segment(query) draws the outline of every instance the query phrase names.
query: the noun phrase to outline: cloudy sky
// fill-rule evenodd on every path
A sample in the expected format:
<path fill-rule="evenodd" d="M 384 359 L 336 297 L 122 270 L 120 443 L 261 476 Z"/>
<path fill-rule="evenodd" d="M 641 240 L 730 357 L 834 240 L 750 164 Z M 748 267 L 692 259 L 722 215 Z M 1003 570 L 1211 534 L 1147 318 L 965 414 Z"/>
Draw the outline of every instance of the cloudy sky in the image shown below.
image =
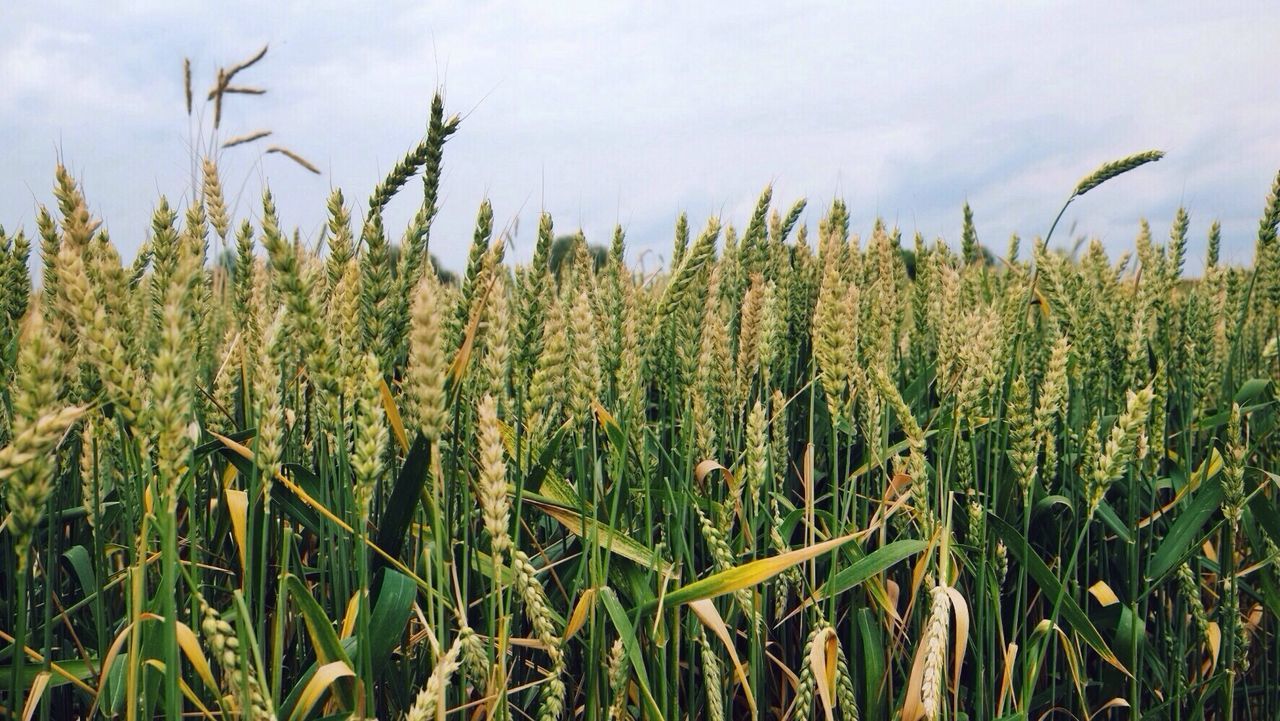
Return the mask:
<path fill-rule="evenodd" d="M 183 202 L 190 196 L 192 158 L 203 136 L 182 105 L 181 59 L 191 57 L 199 97 L 217 70 L 270 43 L 268 57 L 237 80 L 270 89 L 265 97 L 233 98 L 225 109 L 222 138 L 262 127 L 322 168 L 320 177 L 250 146 L 224 153 L 224 183 L 242 215 L 255 214 L 262 183 L 271 183 L 285 223 L 317 238 L 325 196 L 334 185 L 358 202 L 423 132 L 432 89 L 444 86 L 448 109 L 466 117 L 446 151 L 442 209 L 431 247 L 450 268 L 462 265 L 476 208 L 484 197 L 492 199 L 499 223 L 515 229 L 515 256 L 528 258 L 538 210 L 552 211 L 559 231 L 584 230 L 590 239 L 605 243 L 615 221 L 627 227 L 632 257 L 652 264 L 668 253 L 673 222 L 682 209 L 698 222 L 715 213 L 742 225 L 762 187 L 772 182 L 779 202 L 809 197 L 811 224 L 834 196 L 848 200 L 858 229 L 867 232 L 878 214 L 910 233 L 958 239 L 963 201 L 972 203 L 982 240 L 1002 254 L 1008 234 L 1043 235 L 1069 188 L 1102 161 L 1152 147 L 1169 156 L 1080 200 L 1063 222 L 1118 252 L 1130 246 L 1141 216 L 1163 234 L 1179 203 L 1189 207 L 1197 254 L 1210 221 L 1222 220 L 1227 258 L 1248 262 L 1257 218 L 1280 159 L 1280 88 L 1273 76 L 1280 59 L 1280 3 L 946 2 L 885 4 L 745 1 L 728 6 L 709 3 L 288 2 L 193 5 L 177 2 L 7 4 L 0 12 L 0 224 L 33 229 L 36 203 L 50 203 L 53 166 L 60 156 L 85 183 L 93 211 L 105 218 L 113 238 L 130 257 L 143 238 L 151 209 L 161 193 Z M 389 209 L 389 225 L 400 228 L 418 203 L 416 182 Z"/>

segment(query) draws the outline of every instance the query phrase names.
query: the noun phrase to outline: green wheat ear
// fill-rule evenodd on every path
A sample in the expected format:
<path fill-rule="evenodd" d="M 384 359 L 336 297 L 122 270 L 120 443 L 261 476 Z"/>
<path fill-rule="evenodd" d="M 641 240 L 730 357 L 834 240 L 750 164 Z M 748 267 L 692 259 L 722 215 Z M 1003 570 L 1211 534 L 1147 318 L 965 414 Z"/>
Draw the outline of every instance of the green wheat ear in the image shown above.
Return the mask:
<path fill-rule="evenodd" d="M 1166 153 L 1158 150 L 1150 150 L 1105 163 L 1080 181 L 1073 192 L 1072 197 L 1079 197 L 1107 181 L 1151 162 L 1155 162 L 1163 158 Z"/>
<path fill-rule="evenodd" d="M 1065 202 L 1044 238 L 1044 243 L 1046 247 L 1063 215 L 1074 200 L 1111 179 L 1149 163 L 1158 161 L 1164 157 L 1165 152 L 1157 150 L 1150 150 L 1105 163 L 1093 172 L 1082 179 Z"/>

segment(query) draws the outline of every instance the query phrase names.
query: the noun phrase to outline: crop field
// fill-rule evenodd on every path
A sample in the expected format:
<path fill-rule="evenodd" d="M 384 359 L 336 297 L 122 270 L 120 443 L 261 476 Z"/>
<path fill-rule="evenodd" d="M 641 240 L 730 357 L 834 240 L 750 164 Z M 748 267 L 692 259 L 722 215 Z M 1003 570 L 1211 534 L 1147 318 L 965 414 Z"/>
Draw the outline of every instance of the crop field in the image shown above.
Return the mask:
<path fill-rule="evenodd" d="M 901 232 L 838 201 L 821 208 L 763 193 L 749 218 L 680 218 L 662 271 L 629 265 L 625 231 L 592 240 L 539 220 L 531 263 L 514 264 L 490 203 L 480 204 L 467 264 L 452 278 L 431 257 L 446 144 L 460 126 L 437 95 L 424 137 L 367 197 L 333 190 L 322 236 L 305 239 L 277 214 L 271 193 L 233 218 L 215 154 L 195 159 L 199 177 L 182 204 L 159 198 L 141 253 L 125 263 L 74 176 L 59 164 L 53 179 L 56 207 L 39 209 L 32 228 L 0 233 L 0 713 L 23 719 L 710 719 L 1172 719 L 1280 719 L 1280 428 L 1274 379 L 1280 370 L 1280 185 L 1258 189 L 1259 225 L 1250 268 L 1220 262 L 1220 226 L 1184 213 L 1134 228 L 1134 252 L 1110 258 L 1098 240 L 986 238 L 966 205 L 959 247 Z M 1117 175 L 1161 172 L 1154 150 L 1103 164 L 1086 158 L 1066 203 L 1087 203 Z M 407 229 L 384 227 L 383 211 L 393 199 L 420 208 Z M 1201 277 L 1184 276 L 1191 235 L 1209 237 Z"/>

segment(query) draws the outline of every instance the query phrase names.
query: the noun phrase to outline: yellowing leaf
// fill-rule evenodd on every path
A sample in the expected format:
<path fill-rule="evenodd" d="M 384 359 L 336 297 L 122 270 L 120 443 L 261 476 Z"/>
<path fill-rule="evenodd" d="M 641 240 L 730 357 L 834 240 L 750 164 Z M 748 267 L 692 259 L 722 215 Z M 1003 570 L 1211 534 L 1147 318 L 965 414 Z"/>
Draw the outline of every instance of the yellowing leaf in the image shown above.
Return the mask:
<path fill-rule="evenodd" d="M 484 307 L 487 302 L 489 290 L 492 286 L 492 282 L 485 286 L 482 293 L 474 299 L 469 321 L 463 341 L 451 366 L 449 373 L 450 380 L 456 394 L 459 390 L 473 351 Z"/>
<path fill-rule="evenodd" d="M 827 626 L 815 638 L 810 651 L 809 663 L 827 721 L 834 721 L 837 643 L 833 627 Z"/>
<path fill-rule="evenodd" d="M 222 486 L 224 489 L 229 488 L 238 474 L 238 468 L 233 464 L 227 464 L 222 475 Z"/>
<path fill-rule="evenodd" d="M 583 536 L 584 530 L 586 539 L 595 541 L 600 547 L 637 563 L 646 568 L 651 568 L 665 574 L 671 565 L 654 555 L 652 551 L 628 536 L 620 533 L 591 517 L 584 517 L 578 512 L 558 505 L 536 501 L 527 497 L 524 502 L 541 510 L 562 524 L 567 530 L 576 535 Z"/>
<path fill-rule="evenodd" d="M 1210 540 L 1206 540 L 1202 546 L 1202 551 L 1204 552 L 1206 559 L 1213 563 L 1218 563 L 1218 556 L 1217 549 Z"/>
<path fill-rule="evenodd" d="M 580 630 L 585 623 L 589 612 L 594 606 L 596 595 L 596 588 L 587 588 L 581 595 L 568 621 L 564 634 L 565 643 Z"/>
<path fill-rule="evenodd" d="M 208 689 L 213 692 L 218 692 L 219 688 L 207 660 L 204 655 L 199 641 L 192 629 L 182 622 L 176 622 L 176 634 L 179 647 Z"/>
<path fill-rule="evenodd" d="M 1208 630 L 1208 642 L 1210 651 L 1211 661 L 1210 669 L 1216 668 L 1220 652 L 1222 635 L 1220 625 L 1215 621 L 1209 623 Z"/>
<path fill-rule="evenodd" d="M 925 669 L 927 652 L 923 637 L 918 645 L 908 680 L 908 684 L 900 716 L 903 721 L 917 721 L 925 715 L 922 699 L 923 679 Z"/>
<path fill-rule="evenodd" d="M 618 424 L 616 419 L 604 406 L 600 404 L 598 400 L 593 399 L 591 403 L 592 408 L 600 425 L 605 426 L 617 426 Z"/>
<path fill-rule="evenodd" d="M 1223 467 L 1223 458 L 1217 449 L 1212 449 L 1209 458 L 1200 465 L 1191 475 L 1190 482 L 1183 486 L 1170 501 L 1148 516 L 1138 521 L 1136 527 L 1141 529 L 1163 516 L 1169 510 L 1180 503 L 1191 493 L 1200 487 L 1201 483 L 1221 471 Z M 1170 457 L 1175 455 L 1171 450 Z"/>
<path fill-rule="evenodd" d="M 732 476 L 732 472 L 721 464 L 714 460 L 709 459 L 701 461 L 695 468 L 694 475 L 699 486 L 703 485 L 707 476 L 713 472 L 720 471 L 728 476 Z"/>
<path fill-rule="evenodd" d="M 1050 309 L 1048 301 L 1038 286 L 1034 289 L 1034 293 L 1037 299 L 1037 304 L 1041 313 L 1043 318 L 1048 319 L 1050 316 Z"/>
<path fill-rule="evenodd" d="M 1111 588 L 1103 581 L 1099 580 L 1090 587 L 1088 591 L 1098 602 L 1102 607 L 1108 607 L 1119 602 L 1118 598 Z"/>
<path fill-rule="evenodd" d="M 1012 675 L 1018 652 L 1018 644 L 1010 642 L 1006 649 L 1003 660 L 1003 668 L 1002 677 L 996 704 L 996 708 L 1004 708 L 1005 699 L 1012 686 Z"/>
<path fill-rule="evenodd" d="M 710 598 L 748 588 L 765 581 L 794 566 L 833 550 L 855 538 L 853 533 L 841 537 L 767 558 L 757 560 L 718 572 L 677 589 L 666 596 L 665 603 L 671 607 L 706 598 Z"/>
<path fill-rule="evenodd" d="M 202 714 L 207 719 L 211 721 L 215 721 L 215 718 L 190 687 L 183 678 L 177 679 L 179 690 Z M 153 658 L 144 660 L 143 665 L 151 667 L 155 669 L 162 675 L 166 675 L 166 666 L 162 661 Z"/>
<path fill-rule="evenodd" d="M 970 616 L 967 602 L 961 593 L 952 586 L 947 586 L 946 591 L 951 601 L 952 610 L 955 620 L 955 635 L 953 651 L 953 669 L 951 681 L 951 688 L 953 696 L 953 705 L 958 703 L 958 688 L 964 656 L 966 652 L 970 621 Z"/>
<path fill-rule="evenodd" d="M 402 420 L 390 389 L 384 378 L 380 384 L 381 397 L 389 424 L 403 452 L 407 453 L 409 449 L 409 443 Z"/>
<path fill-rule="evenodd" d="M 1105 711 L 1114 708 L 1130 708 L 1130 704 L 1127 700 L 1121 697 L 1114 697 L 1098 708 L 1093 710 L 1089 717 L 1091 719 Z"/>
<path fill-rule="evenodd" d="M 51 673 L 47 671 L 41 671 L 36 676 L 28 690 L 27 700 L 22 713 L 22 721 L 30 721 L 38 707 L 40 701 L 44 696 L 44 691 L 51 677 Z"/>
<path fill-rule="evenodd" d="M 1084 700 L 1084 684 L 1083 667 L 1076 644 L 1069 639 L 1060 627 L 1054 626 L 1061 640 L 1067 663 L 1078 697 Z"/>
<path fill-rule="evenodd" d="M 359 603 L 360 593 L 358 590 L 350 599 L 347 605 L 339 635 L 340 638 L 350 638 L 354 631 L 359 611 Z"/>
<path fill-rule="evenodd" d="M 291 480 L 277 469 L 274 478 L 305 504 L 315 510 L 328 521 L 349 534 L 356 533 L 351 526 L 339 518 L 322 503 L 313 498 L 306 490 Z M 413 580 L 419 587 L 428 592 L 432 590 L 431 586 L 400 561 L 379 546 L 366 536 L 365 545 L 372 550 L 398 571 Z M 206 432 L 224 444 L 229 450 L 246 459 L 253 459 L 253 452 L 244 445 L 213 431 Z"/>
<path fill-rule="evenodd" d="M 301 721 L 308 716 L 318 700 L 333 683 L 342 678 L 355 676 L 353 671 L 344 661 L 334 661 L 320 667 L 304 688 L 298 699 L 289 721 Z"/>
<path fill-rule="evenodd" d="M 724 621 L 713 603 L 708 598 L 689 603 L 690 608 L 703 624 L 717 636 L 725 647 L 729 654 L 734 666 L 734 671 L 744 690 L 753 718 L 757 715 L 757 708 L 755 698 L 748 680 L 745 667 L 740 660 L 730 634 Z"/>
<path fill-rule="evenodd" d="M 243 575 L 247 575 L 247 537 L 246 533 L 247 525 L 248 499 L 246 491 L 232 489 L 226 491 L 229 517 L 231 521 L 233 535 L 236 542 Z"/>
<path fill-rule="evenodd" d="M 94 696 L 97 692 L 77 675 L 57 663 L 49 661 L 49 666 L 52 672 L 56 673 L 68 682 L 76 686 L 90 696 Z M 23 646 L 24 653 L 34 661 L 41 664 L 46 662 L 45 658 L 29 646 Z M 14 637 L 0 630 L 0 640 L 10 644 L 15 642 Z"/>

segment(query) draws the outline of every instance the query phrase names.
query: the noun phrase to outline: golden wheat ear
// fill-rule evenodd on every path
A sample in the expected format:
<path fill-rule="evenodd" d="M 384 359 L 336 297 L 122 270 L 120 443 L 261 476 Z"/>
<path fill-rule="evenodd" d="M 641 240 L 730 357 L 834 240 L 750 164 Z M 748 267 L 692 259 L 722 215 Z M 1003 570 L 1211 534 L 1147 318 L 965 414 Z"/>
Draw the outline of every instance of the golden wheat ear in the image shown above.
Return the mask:
<path fill-rule="evenodd" d="M 278 153 L 283 155 L 296 163 L 305 169 L 315 174 L 320 175 L 321 171 L 313 164 L 295 152 L 281 146 L 271 146 L 266 149 L 265 153 Z"/>
<path fill-rule="evenodd" d="M 226 149 L 248 143 L 270 136 L 273 131 L 262 129 L 235 136 L 223 142 L 221 148 Z"/>
<path fill-rule="evenodd" d="M 193 109 L 192 74 L 190 59 L 184 57 L 183 62 L 184 94 L 186 111 L 189 117 L 192 113 Z"/>

